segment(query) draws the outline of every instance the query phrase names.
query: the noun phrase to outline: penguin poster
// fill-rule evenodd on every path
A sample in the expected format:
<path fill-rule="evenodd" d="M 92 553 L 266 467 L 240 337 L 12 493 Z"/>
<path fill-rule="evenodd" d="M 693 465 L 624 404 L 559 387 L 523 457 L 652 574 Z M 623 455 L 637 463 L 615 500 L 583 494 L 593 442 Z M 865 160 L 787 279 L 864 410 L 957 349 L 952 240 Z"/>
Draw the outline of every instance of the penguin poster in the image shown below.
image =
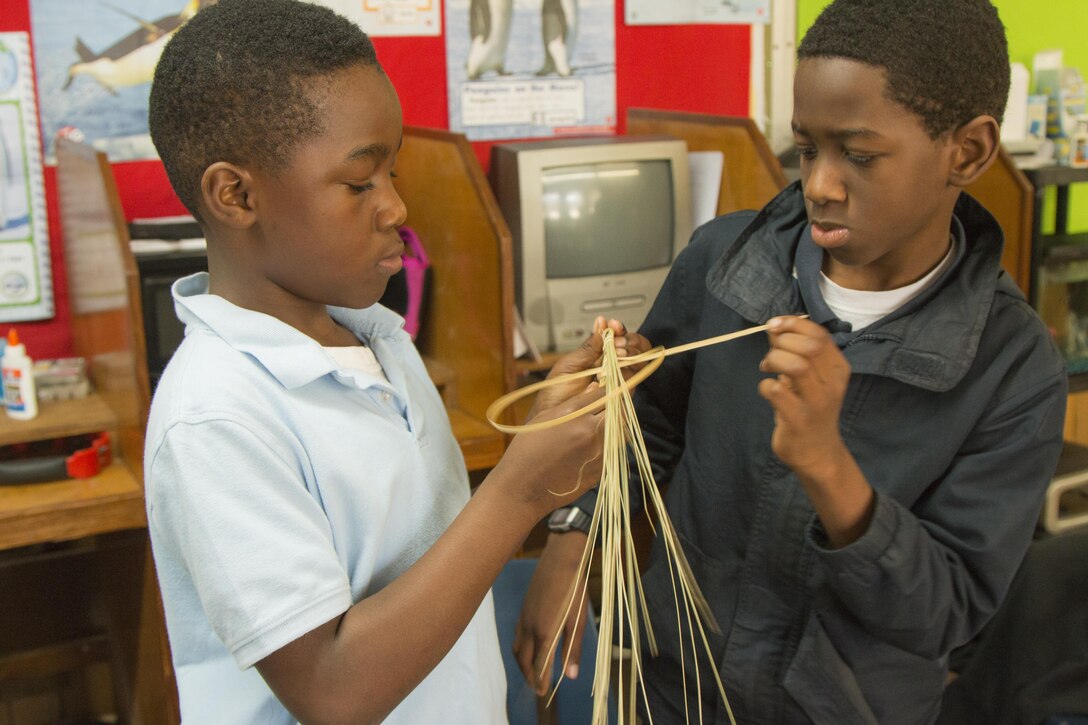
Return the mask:
<path fill-rule="evenodd" d="M 82 131 L 86 139 L 115 161 L 157 158 L 148 133 L 147 113 L 150 82 L 163 47 L 175 31 L 201 7 L 201 0 L 31 0 L 30 9 L 42 131 L 47 163 L 54 165 L 53 140 L 60 129 L 71 126 Z"/>
<path fill-rule="evenodd" d="M 540 137 L 572 133 L 613 133 L 616 127 L 615 36 L 615 0 L 446 0 L 445 23 L 450 129 L 462 132 L 471 140 Z"/>

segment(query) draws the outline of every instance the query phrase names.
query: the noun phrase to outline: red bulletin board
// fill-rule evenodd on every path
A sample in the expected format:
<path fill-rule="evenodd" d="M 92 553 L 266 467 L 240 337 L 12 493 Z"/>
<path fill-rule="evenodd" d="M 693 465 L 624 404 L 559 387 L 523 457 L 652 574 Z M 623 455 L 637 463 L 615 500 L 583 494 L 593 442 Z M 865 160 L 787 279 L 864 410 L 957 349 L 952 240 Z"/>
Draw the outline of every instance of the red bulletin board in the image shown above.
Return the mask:
<path fill-rule="evenodd" d="M 625 26 L 623 0 L 616 0 L 615 21 L 617 115 L 621 134 L 627 107 L 644 107 L 729 115 L 747 116 L 749 100 L 750 29 L 747 25 Z M 444 38 L 440 37 L 374 38 L 379 58 L 400 95 L 406 124 L 448 128 L 446 88 L 446 62 Z M 56 196 L 56 170 L 46 166 L 45 179 L 56 314 L 52 320 L 18 323 L 19 332 L 33 358 L 48 358 L 71 354 L 68 296 Z M 168 184 L 162 165 L 156 161 L 123 162 L 113 165 L 122 204 L 128 219 L 179 214 L 186 212 Z M 30 20 L 28 0 L 0 0 L 0 31 L 30 31 Z M 486 170 L 492 142 L 473 143 L 482 166 Z"/>

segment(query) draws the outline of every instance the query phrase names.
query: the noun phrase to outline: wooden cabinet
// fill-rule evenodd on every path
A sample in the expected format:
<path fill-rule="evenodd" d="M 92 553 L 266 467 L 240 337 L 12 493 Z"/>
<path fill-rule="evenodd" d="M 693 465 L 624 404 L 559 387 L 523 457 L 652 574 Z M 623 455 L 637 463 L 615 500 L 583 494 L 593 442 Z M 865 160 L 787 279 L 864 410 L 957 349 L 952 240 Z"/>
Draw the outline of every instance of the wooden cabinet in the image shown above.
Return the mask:
<path fill-rule="evenodd" d="M 154 575 L 144 527 L 146 523 L 141 482 L 123 458 L 117 458 L 95 477 L 0 487 L 0 591 L 0 621 L 5 622 L 0 639 L 0 684 L 60 677 L 96 662 L 108 664 L 113 694 L 112 710 L 131 723 L 170 723 L 172 685 Z M 16 421 L 0 416 L 0 445 L 107 431 L 116 436 L 118 419 L 98 394 L 83 399 L 41 403 L 39 416 L 31 421 Z M 89 704 L 68 698 L 63 715 L 83 714 Z M 29 718 L 52 707 L 47 698 L 37 705 L 22 705 Z"/>
<path fill-rule="evenodd" d="M 95 393 L 86 399 L 41 403 L 38 418 L 19 422 L 0 415 L 0 444 L 47 439 L 90 432 L 110 431 L 114 461 L 94 478 L 0 487 L 0 647 L 0 693 L 15 683 L 56 679 L 61 690 L 63 678 L 94 663 L 107 663 L 114 711 L 125 724 L 170 725 L 180 720 L 161 606 L 146 527 L 142 480 L 143 442 L 149 399 L 137 275 L 111 170 L 103 153 L 62 138 L 57 144 L 57 180 L 69 284 L 73 347 L 86 360 Z M 86 713 L 79 699 L 64 702 L 54 719 L 74 719 Z M 29 721 L 49 721 L 40 716 L 27 716 Z"/>

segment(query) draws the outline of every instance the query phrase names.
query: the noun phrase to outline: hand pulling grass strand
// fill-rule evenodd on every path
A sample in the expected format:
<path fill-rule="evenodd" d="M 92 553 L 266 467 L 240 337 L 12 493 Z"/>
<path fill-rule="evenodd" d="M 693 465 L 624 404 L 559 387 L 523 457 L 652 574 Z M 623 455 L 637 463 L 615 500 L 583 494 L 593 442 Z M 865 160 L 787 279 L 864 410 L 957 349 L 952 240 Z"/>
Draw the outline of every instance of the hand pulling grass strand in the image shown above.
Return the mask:
<path fill-rule="evenodd" d="M 646 624 L 646 638 L 650 653 L 657 655 L 657 648 L 638 571 L 629 506 L 629 470 L 626 452 L 629 446 L 640 472 L 643 498 L 653 506 L 666 548 L 668 567 L 674 595 L 678 631 L 689 633 L 686 645 L 681 634 L 681 658 L 686 720 L 691 718 L 687 710 L 687 675 L 684 654 L 687 645 L 691 647 L 697 703 L 702 692 L 696 634 L 703 645 L 716 685 L 732 724 L 736 723 L 709 646 L 704 626 L 719 634 L 720 630 L 693 574 L 654 481 L 646 449 L 630 395 L 631 388 L 657 369 L 666 356 L 764 331 L 766 324 L 668 349 L 660 348 L 620 361 L 616 354 L 612 329 L 604 329 L 604 363 L 601 367 L 543 381 L 497 399 L 488 409 L 487 416 L 496 429 L 513 433 L 550 427 L 605 406 L 604 459 L 597 504 L 569 603 L 561 619 L 564 624 L 574 610 L 581 617 L 594 542 L 601 536 L 602 602 L 599 630 L 600 642 L 611 643 L 614 635 L 622 651 L 628 634 L 631 659 L 627 671 L 627 702 L 620 705 L 620 723 L 635 722 L 636 692 L 643 692 L 640 640 L 640 621 Z M 510 404 L 547 386 L 590 375 L 601 375 L 607 394 L 600 400 L 559 418 L 521 426 L 500 425 L 495 421 Z M 607 709 L 611 672 L 611 647 L 599 645 L 595 664 L 593 724 L 607 723 Z M 547 652 L 544 670 L 549 671 L 563 628 L 562 622 Z M 620 368 L 646 361 L 647 365 L 625 381 Z M 623 663 L 620 659 L 618 677 L 624 679 Z M 581 596 L 575 608 L 575 598 L 581 588 Z"/>
<path fill-rule="evenodd" d="M 606 368 L 602 366 L 586 370 L 546 379 L 518 389 L 495 400 L 487 409 L 485 414 L 492 426 L 501 431 L 513 434 L 552 427 L 601 408 L 616 398 L 620 394 L 619 390 L 609 392 L 604 398 L 558 418 L 529 424 L 511 425 L 498 422 L 501 416 L 510 405 L 544 388 L 578 378 L 596 376 L 604 372 Z M 703 347 L 766 331 L 768 325 L 760 325 L 702 340 L 684 344 L 668 349 L 658 346 L 644 353 L 619 360 L 618 366 L 622 368 L 645 362 L 646 366 L 625 382 L 627 387 L 634 387 L 657 369 L 665 357 Z"/>

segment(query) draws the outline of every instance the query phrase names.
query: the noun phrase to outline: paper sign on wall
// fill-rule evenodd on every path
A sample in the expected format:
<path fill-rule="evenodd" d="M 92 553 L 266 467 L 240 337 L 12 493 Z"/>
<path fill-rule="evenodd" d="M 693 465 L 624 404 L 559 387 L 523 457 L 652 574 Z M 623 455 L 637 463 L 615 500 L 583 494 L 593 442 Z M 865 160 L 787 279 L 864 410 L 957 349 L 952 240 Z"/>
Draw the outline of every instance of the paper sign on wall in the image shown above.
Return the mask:
<path fill-rule="evenodd" d="M 450 129 L 463 132 L 472 140 L 540 137 L 566 134 L 613 133 L 616 127 L 615 0 L 446 0 L 445 17 Z"/>
<path fill-rule="evenodd" d="M 370 36 L 438 36 L 441 31 L 441 20 L 439 10 L 439 0 L 321 0 L 320 4 L 327 6 L 359 24 Z"/>
<path fill-rule="evenodd" d="M 625 0 L 625 22 L 629 25 L 713 24 L 766 24 L 770 22 L 770 0 Z"/>

